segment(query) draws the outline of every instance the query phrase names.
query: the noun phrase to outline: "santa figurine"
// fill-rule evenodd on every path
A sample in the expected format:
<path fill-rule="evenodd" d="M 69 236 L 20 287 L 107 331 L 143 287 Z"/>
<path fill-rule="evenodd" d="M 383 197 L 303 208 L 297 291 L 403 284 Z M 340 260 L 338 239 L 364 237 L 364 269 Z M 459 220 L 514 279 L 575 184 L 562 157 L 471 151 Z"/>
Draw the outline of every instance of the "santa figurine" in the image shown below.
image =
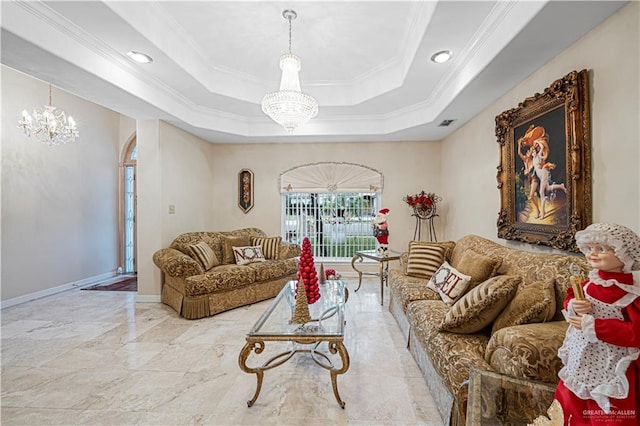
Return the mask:
<path fill-rule="evenodd" d="M 387 218 L 390 209 L 384 208 L 379 211 L 374 220 L 373 225 L 373 236 L 377 239 L 378 243 L 378 253 L 383 256 L 387 256 L 389 231 L 388 229 Z"/>

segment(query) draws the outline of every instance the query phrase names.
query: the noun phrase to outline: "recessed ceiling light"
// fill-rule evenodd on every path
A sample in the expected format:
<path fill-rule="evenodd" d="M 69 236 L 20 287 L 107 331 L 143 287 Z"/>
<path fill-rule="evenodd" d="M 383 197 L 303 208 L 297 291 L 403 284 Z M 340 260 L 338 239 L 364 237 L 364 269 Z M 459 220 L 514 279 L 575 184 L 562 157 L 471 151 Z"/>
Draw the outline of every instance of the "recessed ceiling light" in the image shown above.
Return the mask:
<path fill-rule="evenodd" d="M 146 54 L 134 51 L 129 51 L 128 53 L 127 51 L 127 56 L 138 63 L 145 64 L 153 62 L 153 58 Z"/>
<path fill-rule="evenodd" d="M 431 60 L 434 62 L 439 63 L 443 63 L 448 61 L 452 56 L 452 52 L 448 50 L 444 50 L 438 52 L 431 56 Z"/>

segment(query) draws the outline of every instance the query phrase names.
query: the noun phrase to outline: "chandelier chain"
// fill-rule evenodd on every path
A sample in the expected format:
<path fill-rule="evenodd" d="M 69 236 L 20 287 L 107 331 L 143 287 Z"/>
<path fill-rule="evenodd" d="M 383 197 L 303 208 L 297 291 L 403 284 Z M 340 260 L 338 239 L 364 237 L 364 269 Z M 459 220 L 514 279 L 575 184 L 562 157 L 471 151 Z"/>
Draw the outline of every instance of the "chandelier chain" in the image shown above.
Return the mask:
<path fill-rule="evenodd" d="M 288 16 L 289 30 L 289 51 L 290 55 L 292 51 L 291 47 L 292 45 L 292 16 L 290 15 Z"/>

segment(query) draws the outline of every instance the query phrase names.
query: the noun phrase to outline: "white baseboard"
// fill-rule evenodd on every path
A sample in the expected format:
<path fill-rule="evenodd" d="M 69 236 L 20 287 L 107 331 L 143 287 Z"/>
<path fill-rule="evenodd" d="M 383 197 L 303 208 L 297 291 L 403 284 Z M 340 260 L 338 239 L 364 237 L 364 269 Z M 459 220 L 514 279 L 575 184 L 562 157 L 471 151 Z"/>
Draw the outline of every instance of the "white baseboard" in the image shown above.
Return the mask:
<path fill-rule="evenodd" d="M 2 309 L 55 294 L 77 288 L 87 287 L 104 281 L 117 276 L 116 270 L 111 272 L 102 274 L 65 284 L 43 290 L 37 292 L 31 293 L 2 301 L 0 301 L 0 309 Z"/>
<path fill-rule="evenodd" d="M 143 295 L 137 294 L 136 297 L 136 303 L 161 303 L 161 296 L 159 295 Z"/>
<path fill-rule="evenodd" d="M 76 288 L 84 288 L 114 278 L 118 277 L 117 271 L 113 271 L 58 286 L 2 301 L 0 301 L 0 310 L 6 308 L 30 301 L 38 299 Z M 335 264 L 328 267 L 330 268 L 338 269 L 344 279 L 358 278 L 357 273 L 352 269 L 350 264 Z M 136 294 L 136 303 L 161 303 L 161 295 L 144 295 Z M 365 272 L 369 269 L 364 267 Z M 377 265 L 375 262 L 373 265 Z"/>

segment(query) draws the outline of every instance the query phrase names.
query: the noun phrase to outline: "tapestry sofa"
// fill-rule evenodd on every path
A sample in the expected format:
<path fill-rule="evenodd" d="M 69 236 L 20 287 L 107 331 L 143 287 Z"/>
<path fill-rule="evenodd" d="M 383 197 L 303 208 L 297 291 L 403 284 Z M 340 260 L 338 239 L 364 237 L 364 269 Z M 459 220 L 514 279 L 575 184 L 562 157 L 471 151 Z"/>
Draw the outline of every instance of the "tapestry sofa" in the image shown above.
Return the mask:
<path fill-rule="evenodd" d="M 569 265 L 574 262 L 581 268 L 583 276 L 587 276 L 589 268 L 584 258 L 568 254 L 536 253 L 510 248 L 475 235 L 466 235 L 456 242 L 429 243 L 411 242 L 408 250 L 401 256 L 400 269 L 389 270 L 390 305 L 389 309 L 401 329 L 411 353 L 429 384 L 444 424 L 465 425 L 470 369 L 485 371 L 524 380 L 528 383 L 545 383 L 556 385 L 561 364 L 556 354 L 563 341 L 567 325 L 562 316 L 562 305 L 570 279 Z M 439 293 L 427 287 L 428 276 L 417 276 L 411 264 L 411 252 L 431 245 L 442 248 L 443 257 L 457 272 L 471 276 L 470 288 L 453 305 L 445 303 Z M 502 401 L 503 405 L 516 404 L 519 409 L 507 408 L 512 411 L 526 410 L 527 401 Z"/>
<path fill-rule="evenodd" d="M 255 228 L 244 228 L 238 230 L 223 232 L 192 232 L 183 234 L 174 239 L 168 248 L 159 249 L 153 256 L 153 261 L 161 270 L 163 274 L 161 301 L 172 308 L 180 315 L 188 319 L 197 319 L 274 297 L 284 286 L 287 281 L 295 278 L 298 268 L 298 257 L 301 251 L 298 245 L 280 241 L 282 237 L 267 237 L 262 230 Z M 238 249 L 244 247 L 260 247 L 261 256 L 244 261 L 237 263 Z"/>

